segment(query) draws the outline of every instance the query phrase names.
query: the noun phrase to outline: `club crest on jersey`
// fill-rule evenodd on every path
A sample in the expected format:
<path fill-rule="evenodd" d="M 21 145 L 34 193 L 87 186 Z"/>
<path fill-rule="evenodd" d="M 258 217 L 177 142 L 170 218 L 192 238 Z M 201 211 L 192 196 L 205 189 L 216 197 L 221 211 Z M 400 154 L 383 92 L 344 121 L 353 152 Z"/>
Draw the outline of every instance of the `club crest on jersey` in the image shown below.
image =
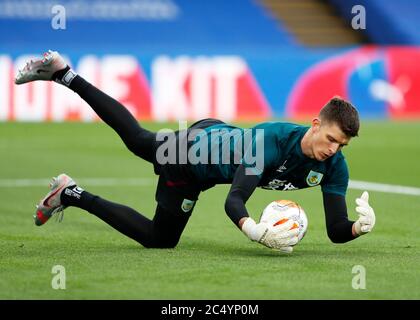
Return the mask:
<path fill-rule="evenodd" d="M 307 184 L 312 187 L 318 185 L 321 181 L 323 177 L 323 174 L 318 172 L 314 171 L 311 170 L 308 175 L 306 179 Z"/>
<path fill-rule="evenodd" d="M 187 200 L 189 199 L 184 199 L 181 206 L 182 211 L 186 212 L 186 213 L 190 211 L 191 211 L 192 207 L 193 208 L 195 201 Z"/>

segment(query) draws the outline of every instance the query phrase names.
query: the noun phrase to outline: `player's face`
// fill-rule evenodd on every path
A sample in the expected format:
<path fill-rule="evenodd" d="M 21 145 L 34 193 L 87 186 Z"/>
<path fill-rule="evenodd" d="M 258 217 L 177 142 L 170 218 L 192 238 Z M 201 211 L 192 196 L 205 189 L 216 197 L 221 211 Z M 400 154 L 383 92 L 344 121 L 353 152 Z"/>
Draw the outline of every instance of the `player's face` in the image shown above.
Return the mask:
<path fill-rule="evenodd" d="M 337 124 L 333 123 L 323 122 L 317 118 L 313 122 L 313 131 L 312 150 L 314 158 L 319 161 L 324 161 L 339 151 L 345 146 L 349 143 L 350 139 L 346 134 L 344 134 Z"/>

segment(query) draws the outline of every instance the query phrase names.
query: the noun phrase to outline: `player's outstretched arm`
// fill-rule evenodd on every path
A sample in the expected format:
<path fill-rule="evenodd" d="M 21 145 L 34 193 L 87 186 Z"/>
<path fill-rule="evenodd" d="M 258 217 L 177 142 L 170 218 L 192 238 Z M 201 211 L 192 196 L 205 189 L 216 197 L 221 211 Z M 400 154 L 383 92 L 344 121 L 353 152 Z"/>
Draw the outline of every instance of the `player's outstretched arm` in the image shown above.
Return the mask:
<path fill-rule="evenodd" d="M 335 243 L 344 243 L 353 240 L 361 235 L 371 231 L 375 223 L 375 215 L 372 208 L 368 205 L 368 195 L 366 191 L 361 198 L 355 199 L 358 206 L 356 209 L 360 215 L 358 221 L 352 221 L 348 219 L 347 208 L 345 198 L 343 195 L 328 193 L 323 193 L 323 197 L 327 231 L 328 235 L 331 241 Z"/>
<path fill-rule="evenodd" d="M 234 178 L 229 192 L 225 202 L 225 210 L 227 214 L 234 224 L 241 229 L 241 225 L 239 223 L 240 220 L 245 217 L 249 217 L 249 215 L 245 205 L 249 198 L 257 187 L 260 180 L 260 177 L 256 175 L 247 175 L 246 172 L 245 167 L 241 164 L 236 170 Z"/>
<path fill-rule="evenodd" d="M 348 218 L 346 200 L 344 195 L 333 193 L 323 192 L 323 199 L 327 232 L 329 239 L 334 243 L 343 243 L 356 239 L 352 232 L 352 227 L 355 221 L 350 221 Z"/>
<path fill-rule="evenodd" d="M 236 171 L 230 190 L 225 203 L 225 209 L 227 214 L 230 218 L 242 231 L 250 240 L 258 242 L 268 247 L 286 252 L 292 252 L 292 246 L 297 243 L 298 239 L 297 236 L 298 230 L 287 230 L 291 227 L 290 223 L 274 227 L 264 223 L 257 223 L 251 218 L 250 218 L 245 205 L 247 201 L 258 185 L 260 177 L 256 175 L 247 175 L 244 166 L 240 165 Z"/>

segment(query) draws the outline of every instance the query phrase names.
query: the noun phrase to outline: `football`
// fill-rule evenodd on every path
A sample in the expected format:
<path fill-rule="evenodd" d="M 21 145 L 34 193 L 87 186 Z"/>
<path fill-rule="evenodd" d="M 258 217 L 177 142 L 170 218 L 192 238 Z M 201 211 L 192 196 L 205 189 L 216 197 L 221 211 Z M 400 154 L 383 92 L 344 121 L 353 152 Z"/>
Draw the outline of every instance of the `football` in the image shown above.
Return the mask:
<path fill-rule="evenodd" d="M 291 229 L 299 228 L 299 232 L 298 237 L 299 241 L 298 243 L 302 240 L 306 233 L 308 226 L 308 219 L 305 212 L 301 206 L 297 203 L 293 201 L 289 200 L 278 200 L 270 203 L 263 211 L 260 218 L 260 222 L 264 222 L 272 224 L 273 226 L 281 224 L 285 222 L 289 219 L 291 219 L 295 222 Z"/>

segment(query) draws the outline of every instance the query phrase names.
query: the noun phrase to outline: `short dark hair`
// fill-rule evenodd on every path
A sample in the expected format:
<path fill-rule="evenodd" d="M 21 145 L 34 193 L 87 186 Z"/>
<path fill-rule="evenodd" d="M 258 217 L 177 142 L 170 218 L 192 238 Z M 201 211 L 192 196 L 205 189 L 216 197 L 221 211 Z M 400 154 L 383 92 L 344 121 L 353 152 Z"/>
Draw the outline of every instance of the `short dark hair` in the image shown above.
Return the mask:
<path fill-rule="evenodd" d="M 323 121 L 337 124 L 340 129 L 349 137 L 353 137 L 358 136 L 358 133 L 360 125 L 358 112 L 354 106 L 349 102 L 345 100 L 338 96 L 335 96 L 322 108 L 319 114 L 320 119 Z"/>

